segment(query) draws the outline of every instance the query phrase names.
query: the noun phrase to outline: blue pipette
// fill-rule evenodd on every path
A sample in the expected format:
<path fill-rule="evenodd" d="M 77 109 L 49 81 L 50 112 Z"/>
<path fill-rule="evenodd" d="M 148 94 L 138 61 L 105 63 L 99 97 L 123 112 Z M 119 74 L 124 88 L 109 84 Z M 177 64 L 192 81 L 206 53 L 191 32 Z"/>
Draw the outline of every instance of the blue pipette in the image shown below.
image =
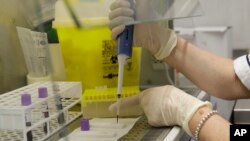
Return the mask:
<path fill-rule="evenodd" d="M 124 66 L 127 62 L 127 59 L 131 57 L 132 57 L 132 52 L 133 36 L 133 32 L 134 26 L 132 25 L 128 25 L 130 26 L 126 26 L 124 31 L 118 36 L 117 47 L 118 67 L 119 65 L 118 76 L 118 80 L 117 97 L 117 124 L 118 122 L 120 111 L 120 107 L 122 92 L 123 78 L 124 70 Z"/>

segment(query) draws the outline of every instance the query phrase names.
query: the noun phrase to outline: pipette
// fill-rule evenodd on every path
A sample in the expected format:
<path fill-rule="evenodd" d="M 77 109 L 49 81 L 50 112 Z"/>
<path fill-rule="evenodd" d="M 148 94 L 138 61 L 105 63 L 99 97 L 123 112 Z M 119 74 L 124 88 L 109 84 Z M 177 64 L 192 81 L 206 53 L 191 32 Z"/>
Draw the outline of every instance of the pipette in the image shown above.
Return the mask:
<path fill-rule="evenodd" d="M 132 50 L 133 36 L 133 32 L 134 26 L 132 25 L 128 25 L 130 26 L 126 26 L 124 31 L 118 36 L 117 48 L 118 66 L 119 66 L 118 71 L 118 80 L 117 97 L 117 124 L 118 122 L 120 112 L 120 108 L 122 93 L 123 77 L 124 71 L 124 67 L 127 62 L 127 59 L 131 57 L 132 55 Z"/>

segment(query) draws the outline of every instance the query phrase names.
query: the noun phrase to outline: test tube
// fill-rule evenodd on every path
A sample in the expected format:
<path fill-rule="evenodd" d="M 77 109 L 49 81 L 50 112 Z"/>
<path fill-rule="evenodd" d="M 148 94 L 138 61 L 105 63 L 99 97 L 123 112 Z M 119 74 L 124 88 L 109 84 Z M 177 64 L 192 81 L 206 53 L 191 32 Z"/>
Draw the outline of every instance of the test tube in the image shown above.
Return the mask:
<path fill-rule="evenodd" d="M 41 105 L 41 110 L 45 118 L 49 117 L 48 102 L 49 101 L 44 101 Z M 47 98 L 48 96 L 48 92 L 46 87 L 41 87 L 39 88 L 38 89 L 38 97 L 42 99 L 43 98 Z M 43 127 L 44 132 L 47 134 L 48 132 L 48 123 L 46 122 Z"/>
<path fill-rule="evenodd" d="M 59 95 L 60 88 L 59 90 L 59 85 L 55 84 L 53 84 L 52 88 L 53 86 L 53 88 L 56 107 L 59 113 L 60 112 L 61 112 L 58 117 L 57 119 L 59 124 L 61 125 L 65 124 L 65 122 L 64 113 L 62 113 L 63 107 L 60 94 Z"/>
<path fill-rule="evenodd" d="M 60 94 L 59 95 L 60 90 L 59 85 L 55 83 L 52 83 L 53 93 L 54 93 L 55 105 L 57 110 L 59 114 L 57 118 L 57 120 L 61 127 L 64 127 L 66 123 L 63 111 L 63 107 Z M 63 128 L 63 129 L 59 134 L 60 137 L 64 137 L 69 133 L 68 128 Z"/>
<path fill-rule="evenodd" d="M 21 97 L 21 105 L 24 106 L 29 106 L 31 103 L 31 95 L 26 93 L 24 94 L 22 94 Z M 25 112 L 25 118 L 26 126 L 31 126 L 31 120 L 32 122 L 31 118 L 32 120 L 31 113 L 31 109 L 27 109 Z M 27 134 L 27 141 L 31 141 L 33 140 L 32 131 L 28 131 Z"/>

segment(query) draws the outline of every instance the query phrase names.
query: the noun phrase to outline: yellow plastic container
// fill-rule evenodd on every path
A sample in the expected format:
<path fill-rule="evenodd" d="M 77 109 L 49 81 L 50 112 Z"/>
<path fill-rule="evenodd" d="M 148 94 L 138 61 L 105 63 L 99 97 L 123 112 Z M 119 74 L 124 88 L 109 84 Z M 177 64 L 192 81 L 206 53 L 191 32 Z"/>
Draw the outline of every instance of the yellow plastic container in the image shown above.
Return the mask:
<path fill-rule="evenodd" d="M 105 86 L 109 88 L 112 87 L 116 87 L 117 85 L 118 64 L 117 63 L 115 42 L 110 38 L 110 29 L 103 27 L 104 28 L 84 29 L 70 28 L 64 27 L 66 28 L 57 28 L 60 44 L 62 50 L 64 61 L 66 68 L 67 80 L 82 80 L 83 87 L 86 89 L 94 89 Z M 124 78 L 124 86 L 134 86 L 138 85 L 139 81 L 138 74 L 139 76 L 140 56 L 140 48 L 134 48 L 133 53 L 132 61 L 125 67 Z"/>
<path fill-rule="evenodd" d="M 56 19 L 53 23 L 53 26 L 57 31 L 66 69 L 67 80 L 72 81 L 81 81 L 83 89 L 83 109 L 85 117 L 109 117 L 114 115 L 108 111 L 108 106 L 116 100 L 116 94 L 118 70 L 118 66 L 116 54 L 116 47 L 115 43 L 111 38 L 111 33 L 109 27 L 82 28 L 80 29 L 76 28 L 69 20 L 60 20 Z M 140 63 L 141 49 L 133 47 L 133 55 L 131 60 L 125 67 L 124 73 L 123 94 L 123 98 L 137 94 L 139 91 L 139 83 Z M 127 116 L 132 115 L 138 115 L 141 113 L 138 107 L 131 110 L 125 111 L 121 110 L 121 115 Z M 88 23 L 97 23 L 95 19 L 86 19 L 82 21 L 88 21 Z"/>

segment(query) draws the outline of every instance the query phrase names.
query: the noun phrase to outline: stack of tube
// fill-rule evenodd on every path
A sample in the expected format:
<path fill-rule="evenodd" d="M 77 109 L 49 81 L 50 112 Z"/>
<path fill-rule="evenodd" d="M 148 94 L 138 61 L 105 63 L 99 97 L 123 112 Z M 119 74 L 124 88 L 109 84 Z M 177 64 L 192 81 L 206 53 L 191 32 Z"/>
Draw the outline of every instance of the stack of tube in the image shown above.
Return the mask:
<path fill-rule="evenodd" d="M 47 34 L 45 33 L 31 31 L 30 29 L 19 27 L 17 27 L 18 34 L 23 52 L 26 64 L 28 71 L 27 77 L 28 83 L 29 84 L 40 81 L 46 81 L 50 80 L 50 77 L 48 71 L 48 47 Z"/>

